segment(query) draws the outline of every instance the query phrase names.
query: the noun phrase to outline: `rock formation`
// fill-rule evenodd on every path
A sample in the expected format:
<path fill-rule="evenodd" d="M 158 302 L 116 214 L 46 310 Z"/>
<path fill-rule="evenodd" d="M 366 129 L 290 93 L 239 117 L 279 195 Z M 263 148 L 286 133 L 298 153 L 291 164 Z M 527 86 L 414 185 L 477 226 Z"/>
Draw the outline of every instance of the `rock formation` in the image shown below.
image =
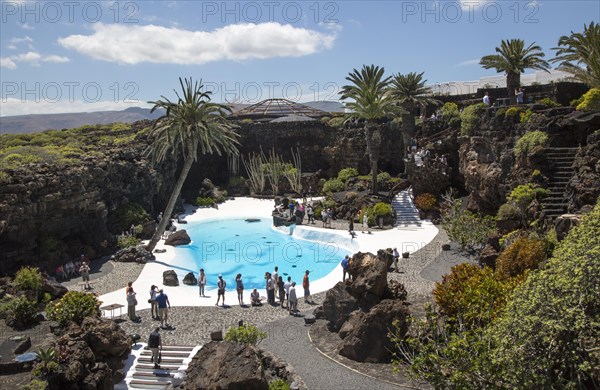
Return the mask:
<path fill-rule="evenodd" d="M 152 253 L 148 252 L 144 247 L 140 246 L 134 246 L 119 250 L 116 254 L 111 257 L 111 260 L 119 262 L 133 262 L 140 263 L 144 264 L 150 261 L 154 261 L 155 257 Z"/>
<path fill-rule="evenodd" d="M 191 243 L 191 239 L 185 230 L 179 230 L 170 234 L 167 239 L 166 239 L 164 244 L 167 245 L 173 246 L 186 245 L 190 243 Z"/>
<path fill-rule="evenodd" d="M 184 278 L 182 282 L 186 285 L 190 285 L 194 286 L 197 285 L 198 282 L 196 277 L 195 277 L 194 273 L 190 272 L 184 277 Z"/>
<path fill-rule="evenodd" d="M 163 272 L 163 285 L 168 286 L 179 286 L 178 276 L 174 270 L 168 270 Z"/>

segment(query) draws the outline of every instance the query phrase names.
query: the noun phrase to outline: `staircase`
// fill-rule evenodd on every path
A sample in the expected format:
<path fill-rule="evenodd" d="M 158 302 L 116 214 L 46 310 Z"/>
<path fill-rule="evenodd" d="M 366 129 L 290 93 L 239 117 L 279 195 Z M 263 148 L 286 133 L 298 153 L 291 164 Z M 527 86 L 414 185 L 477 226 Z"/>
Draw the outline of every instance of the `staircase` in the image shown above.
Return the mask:
<path fill-rule="evenodd" d="M 546 216 L 553 219 L 567 212 L 567 200 L 564 196 L 568 184 L 570 180 L 574 175 L 574 171 L 572 167 L 578 148 L 567 148 L 562 147 L 558 148 L 546 148 L 546 155 L 551 166 L 551 171 L 549 188 L 550 192 L 549 196 L 543 200 L 543 209 Z"/>
<path fill-rule="evenodd" d="M 396 222 L 395 226 L 416 226 L 420 225 L 420 221 L 418 209 L 414 205 L 412 198 L 412 189 L 410 188 L 400 192 L 392 199 L 391 205 L 396 214 Z"/>
<path fill-rule="evenodd" d="M 161 354 L 161 368 L 155 369 L 151 358 L 152 354 L 150 350 L 144 348 L 136 359 L 134 364 L 128 372 L 125 381 L 128 389 L 149 389 L 164 390 L 172 388 L 180 384 L 184 376 L 185 371 L 192 358 L 201 347 L 175 346 L 163 346 Z"/>

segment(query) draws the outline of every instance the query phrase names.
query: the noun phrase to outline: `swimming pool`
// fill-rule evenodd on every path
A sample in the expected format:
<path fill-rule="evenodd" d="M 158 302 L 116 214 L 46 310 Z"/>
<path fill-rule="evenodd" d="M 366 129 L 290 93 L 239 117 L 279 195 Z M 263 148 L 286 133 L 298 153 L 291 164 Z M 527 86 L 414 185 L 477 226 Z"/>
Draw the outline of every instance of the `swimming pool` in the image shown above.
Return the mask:
<path fill-rule="evenodd" d="M 241 272 L 245 289 L 264 288 L 264 272 L 273 272 L 275 266 L 279 267 L 279 275 L 286 280 L 288 275 L 300 285 L 305 270 L 309 269 L 311 281 L 322 278 L 331 272 L 340 262 L 345 255 L 350 254 L 350 250 L 341 246 L 333 238 L 330 242 L 310 241 L 295 237 L 273 229 L 271 218 L 263 218 L 255 222 L 248 222 L 243 219 L 232 219 L 207 222 L 190 222 L 184 227 L 193 242 L 188 245 L 176 247 L 175 251 L 178 267 L 192 271 L 196 276 L 202 267 L 207 275 L 207 285 L 214 288 L 221 273 L 230 290 L 235 288 L 235 276 Z"/>

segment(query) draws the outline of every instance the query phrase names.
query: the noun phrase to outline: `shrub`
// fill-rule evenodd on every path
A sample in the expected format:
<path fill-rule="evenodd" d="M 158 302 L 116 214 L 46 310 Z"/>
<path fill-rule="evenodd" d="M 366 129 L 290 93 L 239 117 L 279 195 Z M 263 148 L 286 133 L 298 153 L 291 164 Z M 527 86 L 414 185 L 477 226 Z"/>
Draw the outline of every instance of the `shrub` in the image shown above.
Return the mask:
<path fill-rule="evenodd" d="M 429 211 L 435 209 L 437 206 L 437 201 L 435 196 L 429 193 L 422 193 L 415 198 L 415 204 L 417 208 L 423 211 Z"/>
<path fill-rule="evenodd" d="M 99 308 L 100 303 L 99 302 L 94 294 L 76 291 L 69 291 L 59 300 L 51 302 L 46 308 L 49 319 L 59 322 L 60 326 L 66 326 L 70 321 L 80 324 L 86 316 L 94 316 L 98 317 L 100 315 Z"/>
<path fill-rule="evenodd" d="M 446 199 L 445 205 L 446 209 L 442 218 L 442 224 L 448 235 L 451 240 L 458 242 L 462 249 L 466 249 L 472 251 L 482 248 L 486 244 L 488 236 L 495 230 L 495 222 L 492 217 L 479 215 L 462 208 L 462 201 L 458 199 Z"/>
<path fill-rule="evenodd" d="M 537 101 L 536 103 L 542 104 L 549 108 L 556 107 L 560 107 L 561 105 L 555 101 L 547 97 Z"/>
<path fill-rule="evenodd" d="M 129 247 L 136 246 L 142 241 L 140 240 L 134 236 L 128 235 L 121 235 L 117 237 L 117 247 L 121 249 L 124 249 Z"/>
<path fill-rule="evenodd" d="M 28 299 L 24 296 L 20 296 L 11 300 L 7 308 L 8 316 L 8 321 L 14 321 L 15 326 L 19 328 L 27 326 L 36 323 L 36 317 L 38 312 L 37 307 L 37 303 Z"/>
<path fill-rule="evenodd" d="M 18 390 L 46 390 L 48 387 L 48 382 L 38 379 L 32 379 L 29 383 L 25 385 L 21 385 Z"/>
<path fill-rule="evenodd" d="M 512 190 L 507 199 L 513 202 L 524 212 L 534 199 L 540 199 L 545 197 L 549 195 L 549 190 L 543 188 L 537 187 L 533 187 L 535 186 L 529 183 L 527 184 L 518 186 Z"/>
<path fill-rule="evenodd" d="M 354 168 L 344 168 L 339 171 L 338 174 L 337 178 L 344 183 L 351 177 L 355 177 L 359 175 L 357 170 Z"/>
<path fill-rule="evenodd" d="M 506 248 L 510 246 L 515 240 L 519 238 L 521 234 L 521 230 L 514 230 L 502 236 L 499 240 L 499 244 L 502 248 Z"/>
<path fill-rule="evenodd" d="M 582 103 L 584 99 L 583 94 L 582 96 L 576 99 L 571 100 L 569 104 L 571 107 L 575 108 L 580 104 Z"/>
<path fill-rule="evenodd" d="M 520 122 L 523 123 L 528 123 L 530 120 L 533 114 L 534 114 L 533 111 L 528 109 L 524 112 L 521 112 L 520 115 Z"/>
<path fill-rule="evenodd" d="M 582 96 L 583 100 L 576 108 L 579 111 L 595 111 L 600 110 L 600 88 L 592 88 Z"/>
<path fill-rule="evenodd" d="M 142 223 L 149 219 L 149 215 L 144 208 L 140 205 L 134 202 L 129 202 L 118 207 L 115 211 L 114 217 L 117 231 L 128 231 L 131 225 L 137 225 Z"/>
<path fill-rule="evenodd" d="M 510 203 L 506 203 L 501 205 L 498 211 L 497 215 L 497 219 L 502 221 L 509 220 L 520 220 L 521 216 L 521 213 L 518 207 Z"/>
<path fill-rule="evenodd" d="M 376 204 L 370 209 L 369 216 L 373 216 L 374 217 L 376 221 L 379 217 L 388 218 L 389 218 L 393 216 L 393 210 L 390 204 L 384 203 L 385 202 L 380 202 Z"/>
<path fill-rule="evenodd" d="M 338 116 L 331 118 L 328 122 L 329 126 L 333 127 L 334 128 L 339 128 L 343 127 L 345 120 L 345 118 L 340 116 Z"/>
<path fill-rule="evenodd" d="M 15 276 L 14 282 L 17 287 L 22 290 L 30 290 L 37 291 L 41 289 L 42 285 L 42 276 L 38 268 L 31 267 L 23 267 L 18 270 Z"/>
<path fill-rule="evenodd" d="M 537 268 L 539 264 L 546 260 L 546 245 L 544 241 L 539 239 L 533 239 L 526 237 L 519 237 L 506 249 L 500 255 L 496 261 L 496 271 L 507 276 L 517 276 L 529 269 L 533 269 Z"/>
<path fill-rule="evenodd" d="M 267 334 L 259 329 L 253 325 L 244 325 L 240 326 L 234 326 L 229 328 L 224 338 L 227 341 L 256 345 L 266 338 Z"/>
<path fill-rule="evenodd" d="M 254 122 L 253 120 L 249 118 L 245 118 L 245 119 L 240 120 L 240 123 L 244 125 L 253 124 Z"/>
<path fill-rule="evenodd" d="M 385 172 L 382 172 L 377 175 L 377 182 L 378 186 L 383 186 L 387 184 L 391 178 L 391 176 L 389 173 Z"/>
<path fill-rule="evenodd" d="M 277 379 L 269 383 L 269 390 L 290 390 L 290 385 L 285 381 L 281 379 Z"/>
<path fill-rule="evenodd" d="M 215 199 L 208 197 L 197 197 L 196 200 L 196 205 L 200 207 L 213 207 L 216 203 Z"/>
<path fill-rule="evenodd" d="M 485 103 L 480 103 L 468 106 L 463 110 L 460 116 L 461 124 L 461 134 L 469 136 L 473 134 L 474 131 L 478 129 L 481 123 L 481 118 L 486 107 Z"/>
<path fill-rule="evenodd" d="M 519 118 L 521 113 L 523 112 L 523 109 L 520 107 L 513 106 L 508 108 L 505 113 L 505 118 Z"/>
<path fill-rule="evenodd" d="M 333 178 L 326 181 L 323 186 L 323 190 L 322 190 L 324 193 L 345 191 L 345 183 L 340 180 L 341 179 L 335 178 Z"/>
<path fill-rule="evenodd" d="M 537 130 L 535 131 L 527 132 L 517 141 L 513 149 L 515 156 L 526 154 L 530 151 L 536 146 L 544 146 L 548 141 L 548 135 L 544 132 Z"/>
<path fill-rule="evenodd" d="M 456 128 L 460 126 L 461 122 L 459 109 L 457 103 L 447 102 L 442 107 L 440 110 L 441 114 L 442 120 L 446 122 L 449 127 Z"/>
<path fill-rule="evenodd" d="M 505 107 L 501 107 L 496 110 L 495 115 L 496 118 L 504 118 L 506 113 L 506 109 Z"/>

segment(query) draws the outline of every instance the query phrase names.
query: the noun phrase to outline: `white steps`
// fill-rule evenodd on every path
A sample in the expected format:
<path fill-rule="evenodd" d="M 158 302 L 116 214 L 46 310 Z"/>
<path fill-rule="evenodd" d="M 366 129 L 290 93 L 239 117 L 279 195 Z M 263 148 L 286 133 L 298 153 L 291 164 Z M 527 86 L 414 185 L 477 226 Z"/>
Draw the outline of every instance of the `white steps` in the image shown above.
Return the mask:
<path fill-rule="evenodd" d="M 409 188 L 395 195 L 391 203 L 391 207 L 396 213 L 396 226 L 404 227 L 405 226 L 416 226 L 420 224 L 419 212 L 412 200 L 412 189 Z"/>

